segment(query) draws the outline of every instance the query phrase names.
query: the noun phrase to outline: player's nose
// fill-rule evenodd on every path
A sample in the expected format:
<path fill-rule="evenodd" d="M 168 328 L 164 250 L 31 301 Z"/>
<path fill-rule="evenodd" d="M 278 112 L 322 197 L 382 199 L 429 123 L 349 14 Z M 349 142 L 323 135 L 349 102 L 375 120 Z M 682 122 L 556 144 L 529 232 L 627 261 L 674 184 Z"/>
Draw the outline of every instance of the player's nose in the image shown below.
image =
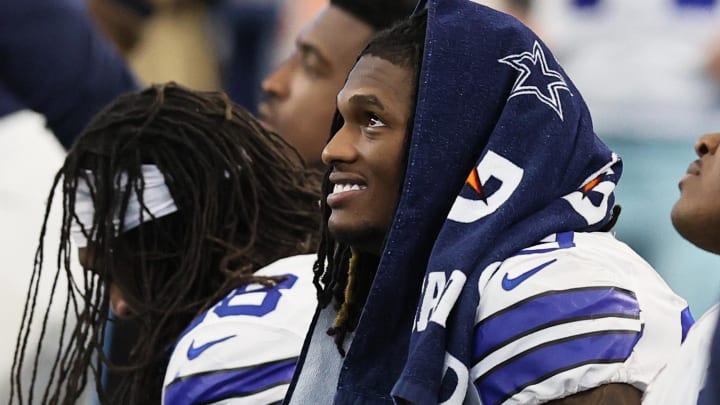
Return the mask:
<path fill-rule="evenodd" d="M 718 133 L 713 133 L 704 135 L 699 138 L 695 145 L 695 152 L 700 158 L 709 153 L 714 155 L 720 143 L 720 132 Z"/>

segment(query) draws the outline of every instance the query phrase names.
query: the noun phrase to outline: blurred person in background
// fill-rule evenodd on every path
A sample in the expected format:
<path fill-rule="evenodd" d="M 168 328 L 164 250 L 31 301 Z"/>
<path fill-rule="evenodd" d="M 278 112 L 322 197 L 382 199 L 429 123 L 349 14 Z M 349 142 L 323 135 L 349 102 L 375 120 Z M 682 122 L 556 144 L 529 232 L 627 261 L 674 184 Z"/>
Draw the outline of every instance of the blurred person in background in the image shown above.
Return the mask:
<path fill-rule="evenodd" d="M 0 243 L 3 247 L 0 257 L 4 265 L 3 285 L 0 291 L 5 308 L 19 308 L 25 300 L 29 271 L 37 241 L 37 232 L 41 227 L 47 191 L 57 167 L 61 164 L 66 150 L 93 114 L 118 95 L 136 88 L 136 81 L 129 69 L 110 43 L 97 32 L 87 14 L 82 0 L 5 0 L 0 3 L 0 154 Z M 9 398 L 10 392 L 11 359 L 21 319 L 20 311 L 3 311 L 0 322 L 8 327 L 0 334 L 1 358 L 5 359 L 0 371 L 0 398 Z M 48 338 L 58 338 L 61 327 L 62 307 L 51 314 L 46 331 Z M 42 366 L 37 376 L 39 386 L 47 384 L 49 370 Z M 36 360 L 42 365 L 51 364 L 55 354 L 43 353 Z M 35 332 L 28 338 L 33 345 L 39 337 Z M 39 287 L 50 290 L 52 279 Z M 60 235 L 51 230 L 48 237 Z M 47 255 L 56 257 L 51 248 Z M 24 376 L 29 378 L 31 370 Z"/>
<path fill-rule="evenodd" d="M 242 362 L 245 369 L 256 360 L 261 363 L 297 356 L 316 303 L 312 282 L 313 255 L 308 255 L 304 266 L 278 266 L 260 273 L 255 271 L 283 257 L 312 252 L 319 219 L 317 186 L 310 181 L 298 154 L 278 136 L 266 130 L 242 108 L 231 103 L 226 94 L 197 92 L 170 83 L 124 95 L 94 117 L 70 151 L 51 188 L 49 203 L 52 208 L 58 186 L 63 213 L 55 272 L 44 270 L 46 223 L 43 227 L 15 354 L 12 403 L 74 403 L 92 374 L 101 403 L 151 404 L 160 402 L 163 378 L 174 343 L 181 334 L 186 338 L 168 378 L 180 378 L 169 404 L 180 404 L 184 397 L 204 389 L 217 394 L 217 386 L 197 384 L 189 392 L 180 388 L 196 374 L 218 378 L 224 370 L 217 369 L 216 360 Z M 54 305 L 65 309 L 59 351 L 51 364 L 39 364 L 27 355 L 45 350 L 55 335 L 32 345 L 27 342 L 34 316 L 44 317 L 42 331 L 53 306 L 38 306 L 38 296 L 60 294 Z M 118 368 L 102 352 L 110 310 L 118 317 L 136 319 L 140 330 L 127 365 Z M 275 307 L 265 302 L 243 305 L 223 301 L 212 311 L 236 322 L 214 324 L 206 312 L 183 333 L 193 319 L 230 292 L 248 297 L 260 287 Z M 248 308 L 273 312 L 275 322 L 237 322 L 238 312 Z M 101 383 L 104 368 L 110 368 L 123 375 L 122 385 L 110 395 Z M 24 379 L 23 369 L 50 368 L 51 381 L 37 388 L 36 378 Z M 44 293 L 36 285 L 45 278 L 65 280 L 71 287 L 65 300 L 63 285 Z M 85 272 L 76 276 L 70 271 L 75 247 Z M 272 334 L 278 327 L 289 329 L 271 344 L 257 337 Z M 219 346 L 218 333 L 228 342 Z M 274 391 L 276 402 L 285 393 Z M 238 339 L 228 341 L 227 334 L 238 335 Z M 237 384 L 224 384 L 226 389 L 237 388 Z"/>
<path fill-rule="evenodd" d="M 207 90 L 219 90 L 221 86 L 218 63 L 210 27 L 209 15 L 211 7 L 215 2 L 206 0 L 75 0 L 87 1 L 89 10 L 100 28 L 115 44 L 144 83 L 154 83 L 174 81 L 193 88 Z"/>
<path fill-rule="evenodd" d="M 219 67 L 209 23 L 210 6 L 206 0 L 144 0 L 151 5 L 153 11 L 144 24 L 141 40 L 128 56 L 129 63 L 145 83 L 158 83 L 173 81 L 191 88 L 205 90 L 222 90 Z"/>
<path fill-rule="evenodd" d="M 88 0 L 89 10 L 104 33 L 109 36 L 146 82 L 161 82 L 170 80 L 203 89 L 222 89 L 237 103 L 254 113 L 260 98 L 260 84 L 262 77 L 269 72 L 285 27 L 307 18 L 300 11 L 315 8 L 311 1 L 263 0 Z"/>
<path fill-rule="evenodd" d="M 261 96 L 259 83 L 270 70 L 275 50 L 276 36 L 283 8 L 281 0 L 213 0 L 210 7 L 209 20 L 213 43 L 217 57 L 222 88 L 234 101 L 255 113 Z"/>
<path fill-rule="evenodd" d="M 145 24 L 148 19 L 155 11 L 153 4 L 145 0 L 86 0 L 88 11 L 101 32 L 114 43 L 122 55 L 128 57 L 136 47 L 139 42 L 141 41 Z"/>
<path fill-rule="evenodd" d="M 267 127 L 277 132 L 296 148 L 311 167 L 323 167 L 321 152 L 328 138 L 336 103 L 336 97 L 358 55 L 375 32 L 388 27 L 394 22 L 410 15 L 416 4 L 417 0 L 396 0 L 391 2 L 379 0 L 331 0 L 297 37 L 294 52 L 262 82 L 265 98 L 259 107 L 260 118 Z"/>
<path fill-rule="evenodd" d="M 79 0 L 5 0 L 0 3 L 0 117 L 22 110 L 33 110 L 43 115 L 49 127 L 66 149 L 94 113 L 119 94 L 136 88 L 136 81 L 125 63 L 104 37 L 96 31 Z"/>
<path fill-rule="evenodd" d="M 624 211 L 616 229 L 619 238 L 627 242 L 653 265 L 679 294 L 687 298 L 694 313 L 703 313 L 714 303 L 720 290 L 720 272 L 713 271 L 719 262 L 717 257 L 700 252 L 676 233 L 666 215 L 675 202 L 674 190 L 677 175 L 692 157 L 686 144 L 698 134 L 720 126 L 720 0 L 543 0 L 533 2 L 530 11 L 533 22 L 583 94 L 592 112 L 596 131 L 624 160 L 624 179 L 617 191 L 618 202 Z"/>

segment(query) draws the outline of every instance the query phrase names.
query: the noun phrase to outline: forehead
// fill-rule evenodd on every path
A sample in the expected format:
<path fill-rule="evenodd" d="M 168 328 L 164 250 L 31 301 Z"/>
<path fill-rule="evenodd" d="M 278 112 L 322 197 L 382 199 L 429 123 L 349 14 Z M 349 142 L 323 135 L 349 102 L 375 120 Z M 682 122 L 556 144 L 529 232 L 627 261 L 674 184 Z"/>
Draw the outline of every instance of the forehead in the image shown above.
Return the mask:
<path fill-rule="evenodd" d="M 313 46 L 328 60 L 333 64 L 348 69 L 362 50 L 375 31 L 371 26 L 341 9 L 335 6 L 329 5 L 322 10 L 315 18 L 299 35 L 297 42 Z"/>
<path fill-rule="evenodd" d="M 406 113 L 412 103 L 414 82 L 412 72 L 407 68 L 393 64 L 387 60 L 374 56 L 366 55 L 361 58 L 349 74 L 346 84 L 338 95 L 338 104 L 346 101 L 355 94 L 371 94 L 381 99 L 386 108 L 396 109 Z"/>

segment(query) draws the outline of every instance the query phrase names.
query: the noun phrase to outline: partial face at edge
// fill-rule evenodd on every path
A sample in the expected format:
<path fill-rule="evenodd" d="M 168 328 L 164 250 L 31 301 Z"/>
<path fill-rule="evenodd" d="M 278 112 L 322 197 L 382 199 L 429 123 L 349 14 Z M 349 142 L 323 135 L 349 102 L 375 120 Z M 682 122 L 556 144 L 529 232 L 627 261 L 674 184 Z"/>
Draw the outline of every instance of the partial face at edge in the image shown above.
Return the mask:
<path fill-rule="evenodd" d="M 337 106 L 344 120 L 343 126 L 325 147 L 322 154 L 323 162 L 332 166 L 330 181 L 335 185 L 334 190 L 327 198 L 327 202 L 332 211 L 328 223 L 329 231 L 339 240 L 349 244 L 356 250 L 379 255 L 386 235 L 392 221 L 404 178 L 404 165 L 403 161 L 406 133 L 413 103 L 414 91 L 413 75 L 411 71 L 374 56 L 363 56 L 351 72 L 345 85 L 337 97 Z"/>
<path fill-rule="evenodd" d="M 673 224 L 678 232 L 686 239 L 704 250 L 720 254 L 720 159 L 717 153 L 720 142 L 720 133 L 715 133 L 702 136 L 696 143 L 695 150 L 699 158 L 689 166 L 687 173 L 680 182 L 681 196 L 673 208 L 671 216 Z"/>
<path fill-rule="evenodd" d="M 335 6 L 327 6 L 299 35 L 294 53 L 263 81 L 262 88 L 267 98 L 259 107 L 260 116 L 265 125 L 282 136 L 298 150 L 309 166 L 321 167 L 321 152 L 329 136 L 332 118 L 335 111 L 335 98 L 358 55 L 375 31 L 372 27 Z"/>
<path fill-rule="evenodd" d="M 124 295 L 116 284 L 111 282 L 108 286 L 110 297 L 110 305 L 115 315 L 119 318 L 127 318 L 131 316 L 133 312 Z M 103 266 L 103 259 L 95 257 L 95 251 L 91 246 L 78 249 L 78 255 L 79 261 L 82 267 L 89 271 L 102 271 L 97 266 Z"/>

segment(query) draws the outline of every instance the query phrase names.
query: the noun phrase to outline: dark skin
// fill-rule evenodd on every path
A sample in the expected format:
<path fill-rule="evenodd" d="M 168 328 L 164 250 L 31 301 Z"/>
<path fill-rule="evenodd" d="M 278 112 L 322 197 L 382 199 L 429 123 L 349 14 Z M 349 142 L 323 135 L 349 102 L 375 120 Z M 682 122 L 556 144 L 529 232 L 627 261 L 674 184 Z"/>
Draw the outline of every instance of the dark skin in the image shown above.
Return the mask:
<path fill-rule="evenodd" d="M 131 316 L 133 312 L 130 305 L 126 299 L 125 295 L 116 283 L 110 283 L 109 287 L 110 291 L 110 305 L 115 315 L 119 318 L 127 318 Z M 102 260 L 95 257 L 94 250 L 92 246 L 89 247 L 79 248 L 78 253 L 79 262 L 85 269 L 91 269 L 94 271 L 100 271 L 100 266 L 102 266 Z"/>
<path fill-rule="evenodd" d="M 259 115 L 266 126 L 279 134 L 295 147 L 309 165 L 318 168 L 324 167 L 321 161 L 321 152 L 330 132 L 330 126 L 335 109 L 335 97 L 342 86 L 359 53 L 375 31 L 372 27 L 339 8 L 330 4 L 309 24 L 303 30 L 297 38 L 295 50 L 292 55 L 263 80 L 262 89 L 266 97 L 259 107 Z"/>
<path fill-rule="evenodd" d="M 564 398 L 548 402 L 547 405 L 625 405 L 640 404 L 642 395 L 641 391 L 628 384 L 607 384 L 602 386 Z"/>
<path fill-rule="evenodd" d="M 602 386 L 573 395 L 560 399 L 551 401 L 546 403 L 548 405 L 631 405 L 640 404 L 642 395 L 641 391 L 627 384 L 607 384 Z M 398 404 L 410 404 L 410 402 L 403 400 L 399 400 Z"/>

